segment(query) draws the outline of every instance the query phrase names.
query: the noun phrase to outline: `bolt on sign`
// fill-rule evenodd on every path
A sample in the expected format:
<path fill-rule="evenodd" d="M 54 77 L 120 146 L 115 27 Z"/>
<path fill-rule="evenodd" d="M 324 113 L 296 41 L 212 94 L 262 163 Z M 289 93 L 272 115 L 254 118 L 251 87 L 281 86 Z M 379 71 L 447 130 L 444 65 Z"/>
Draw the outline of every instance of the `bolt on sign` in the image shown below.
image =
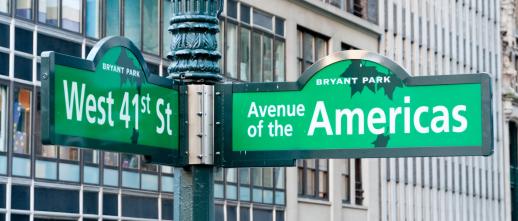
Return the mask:
<path fill-rule="evenodd" d="M 153 162 L 170 164 L 178 158 L 179 144 L 179 114 L 187 111 L 180 110 L 178 86 L 174 86 L 172 80 L 150 74 L 142 55 L 135 45 L 125 38 L 121 37 L 111 37 L 102 40 L 93 48 L 86 60 L 53 52 L 42 52 L 42 143 L 47 144 L 54 144 L 140 154 L 150 156 Z"/>
<path fill-rule="evenodd" d="M 411 76 L 401 67 L 392 61 L 382 56 L 364 51 L 346 51 L 324 58 L 308 69 L 296 82 L 229 84 L 217 85 L 215 90 L 224 95 L 216 100 L 217 106 L 223 107 L 215 116 L 221 130 L 216 130 L 216 149 L 219 153 L 218 162 L 224 167 L 293 165 L 294 159 L 317 158 L 404 157 L 490 155 L 492 151 L 492 121 L 490 76 L 486 74 L 445 75 L 437 76 Z"/>

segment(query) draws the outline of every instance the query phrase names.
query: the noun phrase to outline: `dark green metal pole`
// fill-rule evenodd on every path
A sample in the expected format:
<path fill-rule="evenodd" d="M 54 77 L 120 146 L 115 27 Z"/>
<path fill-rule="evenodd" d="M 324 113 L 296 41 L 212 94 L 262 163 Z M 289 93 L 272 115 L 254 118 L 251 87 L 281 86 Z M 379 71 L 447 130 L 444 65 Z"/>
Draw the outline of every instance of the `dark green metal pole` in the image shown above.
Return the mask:
<path fill-rule="evenodd" d="M 172 37 L 168 58 L 173 62 L 168 68 L 169 77 L 182 84 L 213 84 L 223 80 L 218 63 L 221 56 L 217 49 L 217 35 L 219 31 L 219 22 L 218 18 L 222 8 L 222 0 L 171 0 L 173 16 L 170 21 L 169 31 Z M 204 159 L 196 162 L 192 160 L 194 152 L 190 149 L 196 149 L 194 142 L 190 142 L 186 158 L 190 165 L 183 168 L 176 168 L 174 174 L 174 221 L 210 221 L 214 220 L 213 174 L 214 166 Z M 189 120 L 189 127 L 200 127 Z M 202 138 L 206 134 L 197 134 Z M 207 155 L 199 155 L 201 159 Z M 210 152 L 208 155 L 214 156 Z"/>
<path fill-rule="evenodd" d="M 172 34 L 171 51 L 167 56 L 172 62 L 168 69 L 169 77 L 189 83 L 212 83 L 221 81 L 223 79 L 220 73 L 218 62 L 221 56 L 217 49 L 217 40 L 216 36 L 219 31 L 219 21 L 218 17 L 221 12 L 222 6 L 222 0 L 172 0 L 173 16 L 170 21 L 169 32 Z"/>

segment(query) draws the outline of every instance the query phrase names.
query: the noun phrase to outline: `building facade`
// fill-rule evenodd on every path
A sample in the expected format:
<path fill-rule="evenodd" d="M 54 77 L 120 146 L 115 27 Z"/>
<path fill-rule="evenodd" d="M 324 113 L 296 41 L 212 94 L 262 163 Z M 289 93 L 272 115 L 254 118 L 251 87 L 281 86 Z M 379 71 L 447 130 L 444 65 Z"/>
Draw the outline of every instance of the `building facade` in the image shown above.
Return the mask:
<path fill-rule="evenodd" d="M 508 197 L 506 188 L 508 180 L 506 149 L 502 139 L 505 135 L 502 122 L 500 32 L 500 1 L 423 1 L 383 0 L 383 25 L 385 33 L 381 39 L 380 52 L 400 64 L 416 76 L 429 75 L 476 73 L 484 72 L 491 74 L 493 89 L 494 154 L 488 157 L 455 157 L 380 159 L 381 220 L 509 220 L 509 209 L 506 208 Z"/>
<path fill-rule="evenodd" d="M 454 157 L 430 158 L 299 160 L 294 168 L 250 168 L 218 169 L 215 175 L 216 220 L 226 221 L 341 220 L 481 220 L 511 220 L 512 182 L 509 171 L 515 171 L 509 154 L 518 143 L 508 137 L 517 130 L 514 114 L 516 94 L 515 45 L 515 26 L 511 26 L 513 37 L 503 37 L 506 11 L 499 8 L 514 5 L 513 1 L 482 0 L 260 0 L 224 0 L 219 37 L 222 76 L 228 81 L 246 82 L 295 81 L 310 65 L 325 56 L 341 50 L 360 49 L 380 53 L 394 60 L 414 75 L 427 75 L 486 72 L 491 74 L 493 81 L 495 153 L 489 157 Z M 58 146 L 41 146 L 39 134 L 40 55 L 42 51 L 51 50 L 70 55 L 85 58 L 96 42 L 105 36 L 122 35 L 132 40 L 142 51 L 151 72 L 166 77 L 170 37 L 167 31 L 171 2 L 166 0 L 0 0 L 0 220 L 173 220 L 173 168 L 142 163 L 140 156 Z M 500 82 L 511 82 L 510 87 Z"/>

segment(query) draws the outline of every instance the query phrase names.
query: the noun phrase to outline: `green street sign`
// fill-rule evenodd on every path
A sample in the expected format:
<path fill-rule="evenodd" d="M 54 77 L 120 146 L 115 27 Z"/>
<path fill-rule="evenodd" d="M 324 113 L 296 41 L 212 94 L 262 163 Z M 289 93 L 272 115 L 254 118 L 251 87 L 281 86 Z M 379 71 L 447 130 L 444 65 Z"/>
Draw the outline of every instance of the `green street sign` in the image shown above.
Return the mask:
<path fill-rule="evenodd" d="M 179 96 L 179 86 L 173 86 L 173 81 L 159 76 L 150 74 L 142 55 L 135 45 L 127 39 L 122 37 L 110 37 L 102 40 L 93 48 L 86 60 L 52 52 L 42 52 L 42 112 L 42 143 L 47 144 L 54 144 L 130 153 L 141 154 L 151 157 L 151 162 L 170 164 L 179 161 L 180 138 L 179 125 L 181 115 L 187 111 L 180 108 L 181 96 Z"/>
<path fill-rule="evenodd" d="M 215 117 L 221 130 L 216 130 L 216 149 L 219 153 L 218 163 L 225 167 L 293 165 L 294 159 L 315 158 L 350 158 L 489 155 L 492 153 L 492 121 L 490 76 L 486 74 L 473 74 L 411 77 L 404 69 L 392 61 L 382 56 L 364 51 L 344 51 L 322 59 L 307 70 L 297 82 L 279 83 L 250 83 L 217 85 L 216 91 L 223 95 L 216 99 L 216 106 L 222 107 Z"/>

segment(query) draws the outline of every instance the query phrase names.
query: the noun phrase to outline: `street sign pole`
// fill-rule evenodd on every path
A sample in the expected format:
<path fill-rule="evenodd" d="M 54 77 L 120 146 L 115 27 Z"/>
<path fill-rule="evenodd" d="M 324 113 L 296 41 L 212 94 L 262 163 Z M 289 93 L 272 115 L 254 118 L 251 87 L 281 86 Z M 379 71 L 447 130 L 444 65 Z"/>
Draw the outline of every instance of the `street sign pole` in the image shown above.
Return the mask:
<path fill-rule="evenodd" d="M 184 155 L 188 165 L 182 168 L 175 168 L 174 189 L 174 221 L 209 221 L 214 220 L 214 207 L 213 186 L 214 158 L 213 125 L 214 101 L 213 97 L 214 91 L 214 84 L 222 81 L 218 62 L 221 56 L 218 51 L 216 36 L 219 31 L 219 22 L 218 17 L 222 8 L 222 0 L 194 0 L 190 1 L 172 0 L 172 8 L 173 16 L 170 21 L 169 31 L 172 35 L 171 50 L 167 57 L 172 61 L 168 69 L 169 77 L 173 79 L 178 83 L 187 85 L 187 90 L 181 93 L 187 94 L 187 105 L 190 110 L 185 124 L 188 129 L 184 134 L 190 142 Z"/>

